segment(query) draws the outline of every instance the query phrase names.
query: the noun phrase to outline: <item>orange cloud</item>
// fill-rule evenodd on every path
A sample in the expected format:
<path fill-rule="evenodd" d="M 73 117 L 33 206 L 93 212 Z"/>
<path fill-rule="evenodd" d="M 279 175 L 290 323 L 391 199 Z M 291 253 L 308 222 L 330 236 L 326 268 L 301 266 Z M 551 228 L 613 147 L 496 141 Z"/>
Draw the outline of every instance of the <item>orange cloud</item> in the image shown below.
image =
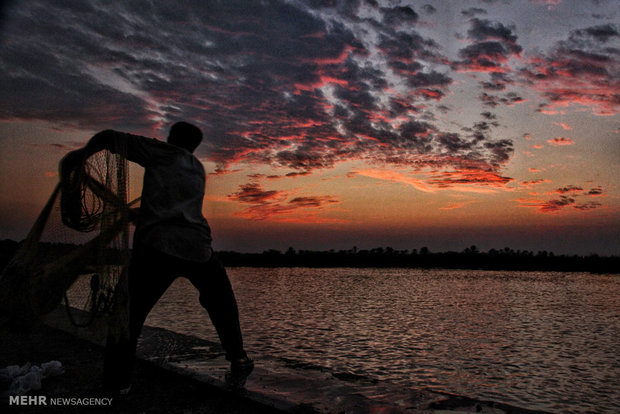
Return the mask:
<path fill-rule="evenodd" d="M 548 140 L 547 142 L 552 145 L 557 146 L 565 146 L 574 145 L 575 143 L 571 138 L 559 137 Z"/>
<path fill-rule="evenodd" d="M 423 179 L 418 178 L 398 172 L 386 170 L 370 169 L 354 171 L 353 174 L 359 175 L 382 180 L 410 185 L 421 191 L 429 193 L 434 193 L 438 189 L 444 189 L 454 191 L 469 193 L 493 193 L 497 191 L 501 188 L 506 191 L 512 191 L 503 185 L 513 180 L 511 178 L 499 176 L 496 172 L 471 168 L 455 171 L 451 171 L 433 172 Z"/>
<path fill-rule="evenodd" d="M 259 183 L 249 183 L 240 186 L 238 191 L 228 196 L 228 200 L 251 205 L 233 215 L 255 221 L 267 220 L 274 222 L 301 223 L 326 223 L 345 222 L 339 219 L 320 217 L 315 211 L 322 210 L 325 206 L 340 203 L 337 199 L 331 196 L 300 196 L 289 199 L 290 194 L 284 191 L 270 190 L 263 190 Z M 258 175 L 253 178 L 263 178 Z"/>
<path fill-rule="evenodd" d="M 454 202 L 456 203 L 451 203 L 443 207 L 438 208 L 441 210 L 449 210 L 460 209 L 471 203 L 472 202 Z"/>
<path fill-rule="evenodd" d="M 603 190 L 601 186 L 596 187 L 584 192 L 584 188 L 572 185 L 569 185 L 564 187 L 558 188 L 550 194 L 558 194 L 560 196 L 549 200 L 529 199 L 522 198 L 515 200 L 525 207 L 532 207 L 537 209 L 542 213 L 557 213 L 567 208 L 571 208 L 580 211 L 587 211 L 599 208 L 603 206 L 600 202 L 593 201 L 579 202 L 584 197 L 590 197 L 603 196 Z"/>
<path fill-rule="evenodd" d="M 398 172 L 386 170 L 374 169 L 362 170 L 354 171 L 355 174 L 367 177 L 410 185 L 421 191 L 431 193 L 435 192 L 435 190 L 427 185 L 421 180 Z"/>
<path fill-rule="evenodd" d="M 495 190 L 488 188 L 490 186 L 496 188 L 505 187 L 503 186 L 514 179 L 502 176 L 495 171 L 477 168 L 470 168 L 454 171 L 444 171 L 435 175 L 430 182 L 442 188 L 448 188 L 455 190 L 466 192 L 494 192 Z M 453 187 L 459 184 L 459 188 Z M 486 188 L 480 188 L 481 185 Z M 470 187 L 474 185 L 477 187 Z"/>
<path fill-rule="evenodd" d="M 299 223 L 297 224 L 310 223 L 318 224 L 327 223 L 347 223 L 348 220 L 337 218 L 322 217 L 315 212 L 308 211 L 309 206 L 300 206 L 290 203 L 268 203 L 251 206 L 233 215 L 253 221 L 264 221 L 284 223 Z M 336 203 L 336 200 L 330 202 Z"/>

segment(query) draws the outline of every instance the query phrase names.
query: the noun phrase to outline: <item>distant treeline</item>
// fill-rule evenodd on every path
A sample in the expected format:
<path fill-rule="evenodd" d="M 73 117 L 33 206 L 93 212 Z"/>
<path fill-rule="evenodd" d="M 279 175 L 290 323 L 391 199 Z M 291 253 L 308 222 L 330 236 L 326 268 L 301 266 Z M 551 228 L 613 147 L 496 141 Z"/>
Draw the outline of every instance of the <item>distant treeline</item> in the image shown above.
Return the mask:
<path fill-rule="evenodd" d="M 581 272 L 604 273 L 620 273 L 620 256 L 601 256 L 593 254 L 587 256 L 575 255 L 556 255 L 552 252 L 542 251 L 536 252 L 506 248 L 500 249 L 491 249 L 486 252 L 479 251 L 476 246 L 471 246 L 460 252 L 432 252 L 426 247 L 410 250 L 398 250 L 388 247 L 381 247 L 367 250 L 354 248 L 347 250 L 338 250 L 318 251 L 289 249 L 284 252 L 276 250 L 267 250 L 262 253 L 242 253 L 230 251 L 220 251 L 216 253 L 226 267 L 235 267 L 384 267 L 464 269 Z M 75 248 L 73 245 L 54 243 L 41 243 L 41 256 L 46 258 L 57 257 Z M 0 245 L 0 270 L 4 267 L 13 256 L 20 243 L 10 240 L 1 240 Z M 108 254 L 111 263 L 118 262 L 118 257 L 113 251 Z"/>
<path fill-rule="evenodd" d="M 226 266 L 233 267 L 247 266 L 253 267 L 388 267 L 466 269 L 538 271 L 559 271 L 605 273 L 620 273 L 620 256 L 604 257 L 594 254 L 586 256 L 574 255 L 556 255 L 552 252 L 542 251 L 536 252 L 508 249 L 492 249 L 487 252 L 479 251 L 476 246 L 471 246 L 460 252 L 432 252 L 426 247 L 410 250 L 397 250 L 389 247 L 385 248 L 380 247 L 368 250 L 359 250 L 355 248 L 343 250 L 314 251 L 289 249 L 285 252 L 274 250 L 268 250 L 262 253 L 242 253 L 227 251 L 217 252 L 218 256 Z"/>

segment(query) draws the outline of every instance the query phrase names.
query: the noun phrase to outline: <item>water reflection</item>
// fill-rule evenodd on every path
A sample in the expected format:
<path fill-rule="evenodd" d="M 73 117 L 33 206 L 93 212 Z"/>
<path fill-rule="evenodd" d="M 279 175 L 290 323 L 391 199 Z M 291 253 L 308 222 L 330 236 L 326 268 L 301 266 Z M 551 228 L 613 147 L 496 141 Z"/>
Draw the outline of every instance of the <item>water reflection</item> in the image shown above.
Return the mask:
<path fill-rule="evenodd" d="M 402 386 L 402 390 L 425 388 L 502 401 L 534 409 L 567 412 L 616 412 L 620 410 L 619 320 L 620 302 L 618 295 L 620 281 L 617 277 L 582 274 L 383 269 L 270 269 L 232 268 L 229 272 L 241 308 L 242 324 L 248 346 L 258 358 L 282 359 L 299 366 L 326 370 L 350 378 L 361 376 L 370 380 L 391 382 Z M 206 317 L 193 301 L 198 301 L 190 285 L 181 279 L 167 293 L 146 322 L 215 341 L 215 335 Z"/>

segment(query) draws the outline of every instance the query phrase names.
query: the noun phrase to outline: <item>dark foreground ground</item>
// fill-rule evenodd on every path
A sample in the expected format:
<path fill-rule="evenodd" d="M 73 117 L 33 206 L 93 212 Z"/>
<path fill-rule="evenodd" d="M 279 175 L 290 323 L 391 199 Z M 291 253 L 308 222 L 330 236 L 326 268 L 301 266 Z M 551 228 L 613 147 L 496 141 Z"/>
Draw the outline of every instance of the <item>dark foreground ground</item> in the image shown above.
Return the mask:
<path fill-rule="evenodd" d="M 73 406 L 54 407 L 46 406 L 21 406 L 9 405 L 9 398 L 6 394 L 9 384 L 0 382 L 0 412 L 7 413 L 158 413 L 208 414 L 213 413 L 231 414 L 262 413 L 279 413 L 274 409 L 246 399 L 241 396 L 166 370 L 148 362 L 138 361 L 135 378 L 130 396 L 121 400 L 116 400 L 111 407 L 95 407 Z M 101 396 L 100 383 L 102 368 L 102 348 L 69 334 L 40 324 L 29 332 L 18 332 L 4 326 L 0 328 L 0 369 L 10 365 L 23 365 L 29 362 L 35 366 L 53 360 L 59 360 L 65 368 L 65 374 L 44 379 L 42 383 L 43 387 L 40 391 L 32 391 L 29 395 L 40 395 L 48 398 L 63 397 L 73 398 L 97 397 Z"/>

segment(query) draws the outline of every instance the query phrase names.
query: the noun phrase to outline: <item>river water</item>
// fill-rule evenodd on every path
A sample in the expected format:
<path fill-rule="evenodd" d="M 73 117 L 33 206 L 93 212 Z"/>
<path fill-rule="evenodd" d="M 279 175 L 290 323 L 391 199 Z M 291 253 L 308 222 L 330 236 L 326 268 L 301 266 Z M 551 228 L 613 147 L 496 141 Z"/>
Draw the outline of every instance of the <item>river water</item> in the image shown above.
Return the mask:
<path fill-rule="evenodd" d="M 620 413 L 620 277 L 616 275 L 595 275 L 583 273 L 511 272 L 500 271 L 391 269 L 229 268 L 229 273 L 239 304 L 246 347 L 259 364 L 262 359 L 294 361 L 303 366 L 395 385 L 405 395 L 415 389 L 425 389 L 502 402 L 527 408 L 557 412 Z M 200 308 L 195 290 L 185 279 L 178 279 L 146 320 L 148 324 L 214 341 L 217 337 L 204 311 Z"/>

